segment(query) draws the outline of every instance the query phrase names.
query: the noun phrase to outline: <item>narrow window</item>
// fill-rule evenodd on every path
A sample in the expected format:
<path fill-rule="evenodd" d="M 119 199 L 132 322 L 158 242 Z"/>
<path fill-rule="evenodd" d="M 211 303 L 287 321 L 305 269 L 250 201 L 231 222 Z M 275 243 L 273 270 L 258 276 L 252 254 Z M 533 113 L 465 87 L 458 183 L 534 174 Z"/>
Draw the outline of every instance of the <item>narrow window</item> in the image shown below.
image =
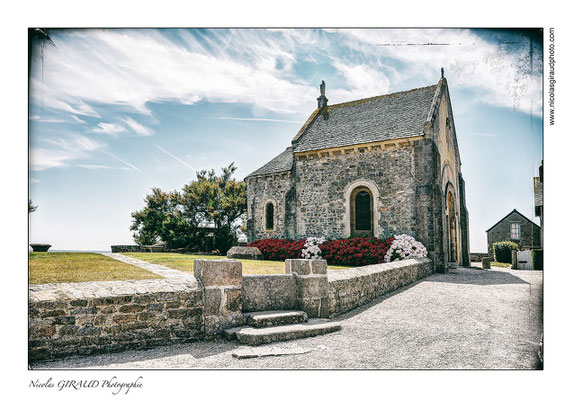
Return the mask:
<path fill-rule="evenodd" d="M 511 223 L 511 225 L 510 238 L 516 240 L 520 240 L 520 224 L 518 223 Z"/>
<path fill-rule="evenodd" d="M 266 217 L 266 221 L 265 226 L 266 230 L 273 230 L 274 228 L 274 207 L 273 203 L 270 202 L 266 204 L 266 211 L 265 215 Z"/>
<path fill-rule="evenodd" d="M 371 230 L 371 200 L 370 196 L 368 192 L 363 190 L 357 193 L 355 200 L 356 220 L 356 225 L 355 229 L 358 231 L 367 231 Z"/>

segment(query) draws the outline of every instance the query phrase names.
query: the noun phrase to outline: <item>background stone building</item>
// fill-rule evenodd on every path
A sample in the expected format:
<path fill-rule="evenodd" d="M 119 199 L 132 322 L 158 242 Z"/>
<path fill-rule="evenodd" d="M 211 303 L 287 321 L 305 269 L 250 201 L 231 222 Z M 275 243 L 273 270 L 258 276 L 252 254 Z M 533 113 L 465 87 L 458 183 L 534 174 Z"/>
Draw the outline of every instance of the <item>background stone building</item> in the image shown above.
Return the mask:
<path fill-rule="evenodd" d="M 493 257 L 493 253 L 492 244 L 501 241 L 512 241 L 518 244 L 521 250 L 527 250 L 541 248 L 541 228 L 515 209 L 486 231 L 487 232 L 488 250 L 489 256 Z"/>
<path fill-rule="evenodd" d="M 313 236 L 336 238 L 363 235 L 384 238 L 394 234 L 409 234 L 424 244 L 439 270 L 445 271 L 448 264 L 469 265 L 468 214 L 465 203 L 465 185 L 461 172 L 461 164 L 447 82 L 443 76 L 436 85 L 328 106 L 323 81 L 317 107 L 284 152 L 245 178 L 247 185 L 247 224 L 249 241 L 265 238 L 299 238 Z"/>

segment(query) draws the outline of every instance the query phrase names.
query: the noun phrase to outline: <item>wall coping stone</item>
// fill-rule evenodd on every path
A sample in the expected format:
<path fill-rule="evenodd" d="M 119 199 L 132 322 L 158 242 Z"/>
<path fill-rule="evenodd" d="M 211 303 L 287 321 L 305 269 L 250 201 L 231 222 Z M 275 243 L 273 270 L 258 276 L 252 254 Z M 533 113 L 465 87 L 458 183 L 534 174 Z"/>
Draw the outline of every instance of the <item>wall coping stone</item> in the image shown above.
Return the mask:
<path fill-rule="evenodd" d="M 403 268 L 409 266 L 415 266 L 424 263 L 431 262 L 430 258 L 422 257 L 407 260 L 395 261 L 388 263 L 383 263 L 351 268 L 340 270 L 327 270 L 328 281 L 346 280 L 362 276 L 367 276 L 372 274 L 390 270 Z"/>

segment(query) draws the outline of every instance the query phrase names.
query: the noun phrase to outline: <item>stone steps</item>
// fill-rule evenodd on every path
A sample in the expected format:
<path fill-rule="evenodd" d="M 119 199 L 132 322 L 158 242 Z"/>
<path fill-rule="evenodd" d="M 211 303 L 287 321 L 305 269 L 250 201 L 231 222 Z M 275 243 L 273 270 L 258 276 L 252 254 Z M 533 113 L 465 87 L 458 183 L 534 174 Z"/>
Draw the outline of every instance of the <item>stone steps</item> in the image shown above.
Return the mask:
<path fill-rule="evenodd" d="M 306 323 L 302 323 L 260 328 L 248 327 L 247 326 L 229 329 L 224 333 L 228 339 L 237 339 L 240 343 L 254 346 L 281 341 L 292 340 L 321 335 L 341 330 L 341 323 L 329 322 L 329 319 L 311 319 Z"/>
<path fill-rule="evenodd" d="M 302 311 L 288 310 L 280 311 L 266 311 L 260 312 L 244 313 L 245 323 L 250 326 L 256 328 L 260 328 L 283 325 L 292 324 L 303 323 L 307 322 L 308 318 L 306 313 Z"/>

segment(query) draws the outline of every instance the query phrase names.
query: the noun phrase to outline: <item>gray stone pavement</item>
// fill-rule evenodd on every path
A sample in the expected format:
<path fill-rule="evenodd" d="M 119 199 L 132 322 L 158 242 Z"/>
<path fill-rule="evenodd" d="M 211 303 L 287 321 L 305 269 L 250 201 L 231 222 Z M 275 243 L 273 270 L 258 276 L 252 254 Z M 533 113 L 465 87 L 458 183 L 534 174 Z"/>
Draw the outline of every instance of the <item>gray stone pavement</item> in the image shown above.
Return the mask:
<path fill-rule="evenodd" d="M 239 359 L 231 354 L 246 347 L 223 340 L 199 342 L 151 349 L 60 360 L 35 364 L 31 368 L 89 368 L 140 369 L 197 368 L 268 369 L 536 369 L 538 344 L 542 330 L 542 271 L 519 271 L 494 267 L 490 270 L 458 267 L 447 274 L 434 274 L 397 291 L 381 297 L 370 303 L 338 317 L 344 328 L 340 331 L 328 335 L 256 347 L 268 353 L 293 353 L 283 356 Z"/>

